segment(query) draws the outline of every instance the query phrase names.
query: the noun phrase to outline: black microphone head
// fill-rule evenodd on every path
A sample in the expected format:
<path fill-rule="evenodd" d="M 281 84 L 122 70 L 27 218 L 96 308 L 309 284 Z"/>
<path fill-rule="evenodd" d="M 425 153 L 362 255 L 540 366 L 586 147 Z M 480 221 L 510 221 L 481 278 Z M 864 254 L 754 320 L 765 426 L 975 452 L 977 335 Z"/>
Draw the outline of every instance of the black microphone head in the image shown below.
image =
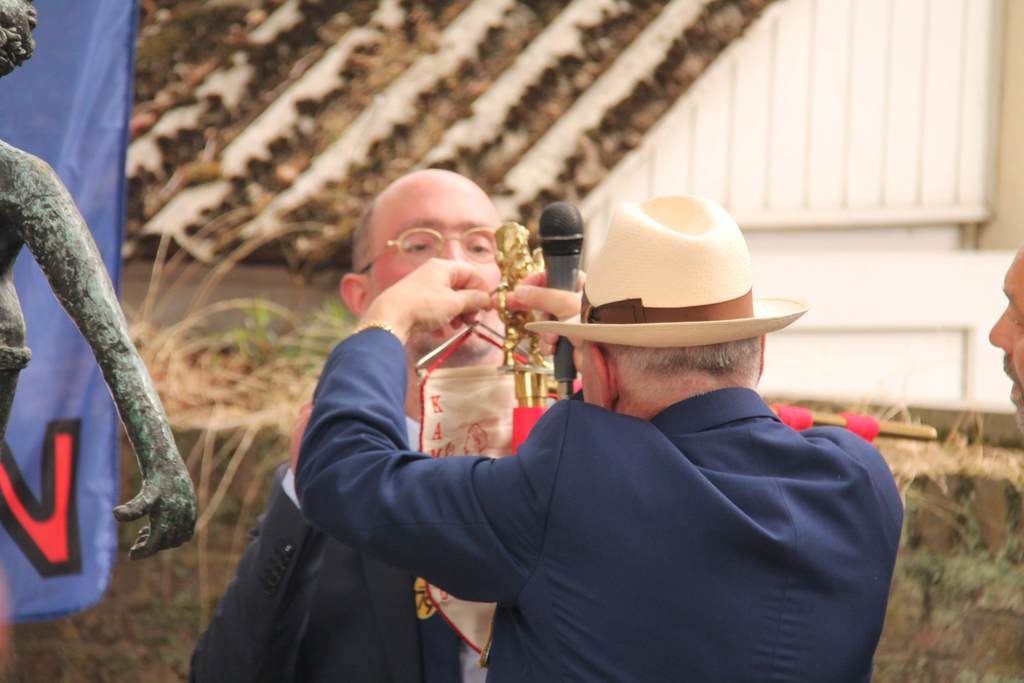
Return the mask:
<path fill-rule="evenodd" d="M 542 249 L 546 256 L 553 256 L 579 254 L 582 248 L 583 232 L 583 220 L 579 211 L 574 205 L 560 201 L 548 205 L 542 212 L 539 221 L 539 238 Z"/>

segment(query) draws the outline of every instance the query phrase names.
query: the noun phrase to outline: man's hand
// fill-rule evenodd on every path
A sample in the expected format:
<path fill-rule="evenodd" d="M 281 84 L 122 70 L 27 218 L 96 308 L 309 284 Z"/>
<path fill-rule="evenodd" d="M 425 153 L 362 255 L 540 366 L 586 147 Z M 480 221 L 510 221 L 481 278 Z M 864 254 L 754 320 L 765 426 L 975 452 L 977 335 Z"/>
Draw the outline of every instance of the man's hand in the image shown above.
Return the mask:
<path fill-rule="evenodd" d="M 582 296 L 581 292 L 586 278 L 584 273 L 579 273 L 576 292 L 547 288 L 547 272 L 537 272 L 523 278 L 513 291 L 507 298 L 507 305 L 512 310 L 533 310 L 545 313 L 560 321 L 569 319 L 580 313 Z M 552 355 L 558 336 L 553 334 L 541 334 L 541 352 L 546 355 Z"/>
<path fill-rule="evenodd" d="M 366 321 L 383 322 L 391 326 L 402 343 L 406 343 L 411 332 L 415 330 L 432 331 L 450 323 L 468 321 L 479 311 L 491 308 L 491 302 L 486 283 L 474 267 L 467 263 L 444 259 L 431 259 L 377 296 L 365 311 L 362 319 Z"/>
<path fill-rule="evenodd" d="M 297 468 L 299 457 L 301 442 L 308 425 L 313 406 L 312 401 L 304 405 L 300 410 L 291 436 L 290 447 L 290 466 L 293 473 L 297 472 Z"/>

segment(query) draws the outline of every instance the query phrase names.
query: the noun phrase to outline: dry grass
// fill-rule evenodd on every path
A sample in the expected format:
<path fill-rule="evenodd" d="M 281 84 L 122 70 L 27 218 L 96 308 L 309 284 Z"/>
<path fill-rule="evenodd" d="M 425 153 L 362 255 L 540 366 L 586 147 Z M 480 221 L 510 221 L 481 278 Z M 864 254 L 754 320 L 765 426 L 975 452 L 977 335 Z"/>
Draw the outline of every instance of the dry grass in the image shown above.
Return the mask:
<path fill-rule="evenodd" d="M 213 564 L 222 565 L 225 557 L 238 558 L 274 466 L 285 460 L 298 409 L 310 400 L 325 358 L 333 346 L 350 332 L 353 320 L 340 302 L 328 304 L 311 314 L 300 316 L 288 308 L 258 297 L 215 301 L 217 287 L 246 255 L 265 241 L 249 241 L 222 262 L 188 293 L 178 286 L 194 263 L 181 254 L 166 260 L 164 247 L 153 268 L 149 291 L 137 317 L 131 321 L 132 335 L 156 385 L 196 487 L 199 511 L 193 547 L 196 553 L 192 570 L 198 587 L 201 629 L 224 586 L 224 571 L 214 571 Z M 181 320 L 163 327 L 149 322 L 167 298 L 190 296 L 190 304 Z"/>
<path fill-rule="evenodd" d="M 300 317 L 285 307 L 257 297 L 209 302 L 220 284 L 231 275 L 232 269 L 251 253 L 284 234 L 280 233 L 247 241 L 222 260 L 191 292 L 181 292 L 178 285 L 197 264 L 182 251 L 167 259 L 168 238 L 161 244 L 143 306 L 131 324 L 132 334 L 161 394 L 169 418 L 174 429 L 222 432 L 271 428 L 288 435 L 298 406 L 309 400 L 322 363 L 330 349 L 350 332 L 352 319 L 340 302 L 326 306 L 310 316 Z M 161 328 L 151 322 L 152 313 L 160 308 L 162 300 L 189 295 L 191 302 L 182 320 Z M 305 226 L 294 226 L 287 234 L 305 231 Z"/>
<path fill-rule="evenodd" d="M 946 415 L 947 425 L 936 425 L 942 438 L 934 441 L 921 441 L 898 438 L 878 437 L 875 444 L 886 460 L 901 490 L 905 494 L 912 482 L 930 478 L 945 490 L 945 477 L 978 477 L 1004 480 L 1018 490 L 1024 490 L 1024 449 L 992 446 L 1000 437 L 985 431 L 985 416 L 965 411 L 953 419 L 951 415 Z M 767 399 L 771 403 L 802 405 L 813 410 L 832 413 L 849 412 L 868 415 L 880 421 L 921 425 L 922 421 L 907 405 L 880 406 L 865 402 L 848 404 L 798 401 L 791 397 L 776 397 Z"/>
<path fill-rule="evenodd" d="M 915 480 L 926 478 L 934 480 L 944 489 L 944 478 L 956 476 L 1004 480 L 1018 490 L 1024 490 L 1024 452 L 1014 449 L 993 447 L 982 444 L 970 444 L 956 437 L 943 442 L 919 442 L 895 439 L 879 439 L 878 444 L 902 490 Z"/>
<path fill-rule="evenodd" d="M 309 319 L 298 319 L 284 307 L 259 299 L 234 299 L 205 306 L 175 325 L 150 332 L 141 338 L 140 349 L 160 392 L 173 427 L 178 430 L 198 430 L 219 433 L 270 428 L 288 434 L 298 407 L 309 400 L 323 361 L 332 346 L 348 333 L 351 324 L 339 306 L 321 309 Z M 226 328 L 217 324 L 217 320 L 239 320 L 239 324 Z"/>

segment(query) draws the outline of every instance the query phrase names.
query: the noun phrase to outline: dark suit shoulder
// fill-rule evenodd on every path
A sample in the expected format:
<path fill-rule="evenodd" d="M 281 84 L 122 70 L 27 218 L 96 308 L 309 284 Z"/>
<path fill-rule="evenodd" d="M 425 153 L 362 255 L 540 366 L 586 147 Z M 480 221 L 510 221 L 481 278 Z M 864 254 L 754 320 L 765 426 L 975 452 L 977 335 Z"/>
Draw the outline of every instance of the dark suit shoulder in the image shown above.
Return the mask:
<path fill-rule="evenodd" d="M 878 448 L 853 432 L 839 427 L 814 427 L 798 433 L 801 437 L 810 443 L 819 447 L 825 443 L 831 444 L 847 455 L 852 460 L 876 474 L 884 474 L 891 478 L 890 468 Z"/>
<path fill-rule="evenodd" d="M 267 510 L 251 534 L 252 539 L 240 559 L 235 577 L 221 599 L 207 629 L 200 638 L 191 660 L 191 681 L 220 681 L 293 680 L 295 661 L 305 629 L 323 555 L 324 537 L 307 524 L 299 510 L 275 481 Z"/>
<path fill-rule="evenodd" d="M 840 451 L 845 458 L 847 464 L 860 469 L 866 474 L 865 481 L 869 481 L 879 505 L 886 512 L 885 519 L 891 538 L 898 539 L 903 517 L 903 503 L 889 465 L 878 448 L 861 437 L 845 429 L 836 427 L 816 427 L 800 432 L 800 436 L 820 448 L 827 444 L 832 446 L 833 455 L 836 450 Z"/>

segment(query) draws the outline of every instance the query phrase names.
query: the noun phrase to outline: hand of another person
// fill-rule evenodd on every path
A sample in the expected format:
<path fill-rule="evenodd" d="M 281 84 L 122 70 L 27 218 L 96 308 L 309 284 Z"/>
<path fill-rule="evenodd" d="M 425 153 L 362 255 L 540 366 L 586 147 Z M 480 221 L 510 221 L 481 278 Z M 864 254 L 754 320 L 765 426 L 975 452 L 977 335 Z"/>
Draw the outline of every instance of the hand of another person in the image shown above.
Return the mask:
<path fill-rule="evenodd" d="M 290 466 L 293 473 L 297 471 L 301 442 L 308 424 L 313 406 L 312 402 L 308 402 L 300 408 L 292 433 L 290 443 Z"/>
<path fill-rule="evenodd" d="M 536 272 L 522 279 L 507 299 L 508 307 L 513 310 L 533 310 L 545 313 L 558 320 L 566 320 L 580 313 L 583 286 L 586 280 L 585 274 L 580 272 L 577 279 L 577 291 L 571 292 L 547 287 L 547 272 Z M 549 355 L 553 353 L 558 336 L 553 334 L 540 334 L 542 354 Z"/>
<path fill-rule="evenodd" d="M 392 327 L 396 335 L 404 344 L 413 330 L 432 331 L 455 321 L 468 321 L 476 312 L 491 308 L 491 301 L 485 281 L 473 266 L 467 263 L 445 259 L 431 259 L 377 296 L 364 313 L 362 320 L 386 323 Z"/>

